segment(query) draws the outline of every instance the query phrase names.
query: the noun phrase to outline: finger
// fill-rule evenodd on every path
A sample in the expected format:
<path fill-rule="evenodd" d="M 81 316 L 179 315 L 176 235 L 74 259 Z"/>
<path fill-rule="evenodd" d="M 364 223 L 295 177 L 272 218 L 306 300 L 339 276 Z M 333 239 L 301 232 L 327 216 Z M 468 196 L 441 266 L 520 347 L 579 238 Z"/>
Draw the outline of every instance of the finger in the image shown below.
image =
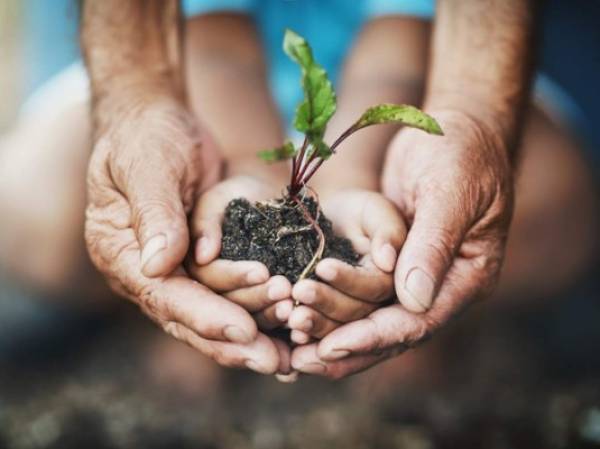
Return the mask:
<path fill-rule="evenodd" d="M 231 200 L 235 198 L 244 197 L 251 201 L 265 197 L 269 197 L 270 192 L 265 187 L 263 183 L 249 176 L 235 179 L 231 178 L 222 182 L 203 195 L 196 206 L 192 220 L 192 236 L 197 239 L 195 253 L 196 262 L 201 265 L 208 263 L 219 256 L 221 249 L 222 230 L 221 225 L 226 207 Z"/>
<path fill-rule="evenodd" d="M 269 306 L 274 305 L 275 301 L 280 301 L 291 297 L 292 287 L 289 281 L 283 276 L 278 275 L 271 278 L 265 283 L 250 287 L 239 289 L 224 293 L 224 296 L 250 312 L 256 312 L 264 309 Z"/>
<path fill-rule="evenodd" d="M 170 323 L 181 324 L 195 332 L 201 337 L 214 340 L 222 340 L 240 343 L 247 343 L 253 341 L 256 337 L 257 331 L 256 324 L 250 315 L 241 307 L 222 297 L 217 295 L 203 286 L 185 277 L 181 276 L 167 279 L 157 284 L 146 291 L 141 299 L 141 307 L 165 328 L 173 324 Z"/>
<path fill-rule="evenodd" d="M 397 352 L 413 347 L 429 338 L 438 328 L 446 324 L 463 310 L 472 302 L 486 292 L 488 286 L 494 281 L 480 269 L 481 263 L 459 258 L 450 270 L 433 307 L 424 314 L 415 314 L 407 310 L 401 305 L 397 304 L 379 309 L 370 314 L 367 318 L 343 325 L 329 334 L 319 343 L 318 352 L 321 358 L 329 361 L 338 360 L 353 355 L 372 355 L 391 350 Z"/>
<path fill-rule="evenodd" d="M 311 308 L 301 305 L 293 309 L 288 321 L 289 327 L 293 330 L 300 331 L 315 338 L 322 338 L 329 333 L 340 326 L 340 323 L 331 319 L 319 312 Z M 305 341 L 303 342 L 296 342 L 302 344 L 306 343 Z"/>
<path fill-rule="evenodd" d="M 279 358 L 279 365 L 277 373 L 280 375 L 288 375 L 292 374 L 291 363 L 291 349 L 289 345 L 283 341 L 277 338 L 273 338 L 272 340 L 278 352 Z M 287 380 L 291 382 L 291 378 Z"/>
<path fill-rule="evenodd" d="M 318 347 L 318 353 L 321 358 L 328 361 L 338 360 L 353 355 L 368 355 L 379 354 L 389 350 L 405 349 L 411 347 L 424 340 L 433 330 L 433 326 L 421 315 L 416 315 L 406 310 L 401 306 L 397 304 L 377 310 L 366 318 L 342 326 L 323 338 Z"/>
<path fill-rule="evenodd" d="M 336 380 L 346 377 L 364 370 L 386 359 L 388 354 L 352 356 L 344 359 L 332 362 L 323 360 L 319 357 L 317 350 L 317 343 L 298 347 L 293 350 L 291 361 L 292 368 L 302 373 L 321 376 Z"/>
<path fill-rule="evenodd" d="M 220 296 L 193 280 L 181 275 L 172 275 L 166 278 L 148 278 L 141 273 L 139 250 L 133 228 L 116 229 L 104 220 L 98 218 L 106 216 L 107 210 L 90 207 L 87 212 L 88 219 L 86 223 L 85 236 L 88 249 L 94 263 L 114 283 L 118 282 L 129 298 L 136 302 L 146 314 L 163 327 L 172 322 L 183 324 L 204 338 L 245 343 L 255 340 L 257 332 L 256 324 L 250 315 L 243 308 Z M 117 204 L 118 200 L 111 204 Z"/>
<path fill-rule="evenodd" d="M 290 339 L 293 343 L 297 344 L 302 345 L 309 343 L 311 339 L 310 335 L 304 332 L 297 330 L 292 330 L 290 333 Z"/>
<path fill-rule="evenodd" d="M 173 326 L 168 329 L 169 333 L 177 339 L 188 344 L 200 352 L 216 361 L 219 365 L 234 368 L 247 368 L 262 374 L 274 374 L 279 369 L 280 363 L 280 354 L 278 349 L 271 339 L 262 334 L 258 334 L 257 338 L 253 341 L 247 344 L 240 344 L 221 342 L 205 339 L 199 336 L 195 332 L 182 325 L 177 326 Z"/>
<path fill-rule="evenodd" d="M 304 304 L 330 318 L 339 322 L 347 322 L 362 318 L 367 315 L 378 306 L 373 303 L 358 300 L 324 283 L 312 280 L 303 280 L 295 284 L 292 291 L 292 298 L 302 304 Z"/>
<path fill-rule="evenodd" d="M 394 291 L 393 276 L 384 272 L 378 268 L 367 258 L 362 266 L 352 266 L 338 260 L 329 258 L 321 261 L 316 268 L 316 273 L 318 277 L 325 281 L 332 287 L 337 290 L 360 300 L 375 303 L 379 303 L 393 296 Z"/>
<path fill-rule="evenodd" d="M 180 191 L 181 179 L 171 170 L 154 167 L 155 162 L 151 159 L 146 161 L 144 165 L 139 164 L 134 166 L 128 177 L 124 192 L 131 208 L 131 224 L 134 230 L 141 249 L 140 260 L 141 270 L 145 276 L 152 277 L 166 275 L 172 271 L 181 263 L 187 252 L 189 244 L 189 233 L 186 216 Z"/>
<path fill-rule="evenodd" d="M 289 374 L 276 374 L 275 376 L 278 381 L 282 383 L 294 383 L 298 380 L 299 376 L 299 372 L 297 371 L 293 371 Z"/>
<path fill-rule="evenodd" d="M 265 283 L 269 280 L 269 273 L 267 267 L 262 263 L 255 261 L 235 261 L 223 259 L 217 259 L 205 265 L 190 264 L 188 270 L 191 276 L 212 290 L 218 292 L 227 292 L 260 284 Z"/>
<path fill-rule="evenodd" d="M 461 243 L 467 229 L 466 213 L 455 207 L 443 197 L 433 195 L 422 200 L 417 209 L 414 221 L 398 259 L 395 271 L 395 282 L 396 292 L 400 302 L 408 310 L 418 313 L 422 313 L 430 308 L 447 272 L 452 264 L 456 253 Z"/>
<path fill-rule="evenodd" d="M 363 231 L 370 240 L 370 254 L 375 265 L 381 270 L 387 273 L 393 272 L 400 249 L 405 240 L 407 231 L 404 221 L 393 203 L 379 195 L 372 195 L 369 201 L 365 202 L 361 217 Z"/>
<path fill-rule="evenodd" d="M 201 265 L 209 263 L 218 257 L 221 251 L 222 230 L 221 226 L 223 215 L 224 214 L 221 213 L 201 219 L 194 220 L 194 234 L 198 237 L 195 244 L 194 255 L 196 263 Z"/>
<path fill-rule="evenodd" d="M 263 310 L 255 313 L 253 316 L 259 328 L 263 330 L 271 330 L 280 327 L 287 322 L 293 308 L 293 302 L 288 299 L 287 300 L 283 300 L 269 306 Z"/>

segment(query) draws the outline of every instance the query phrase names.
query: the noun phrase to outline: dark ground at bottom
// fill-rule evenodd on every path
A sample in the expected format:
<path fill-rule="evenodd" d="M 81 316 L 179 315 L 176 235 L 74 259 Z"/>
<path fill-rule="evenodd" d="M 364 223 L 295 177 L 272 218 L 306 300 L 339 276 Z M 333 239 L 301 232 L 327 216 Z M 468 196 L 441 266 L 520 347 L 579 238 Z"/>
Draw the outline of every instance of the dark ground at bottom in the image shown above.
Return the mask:
<path fill-rule="evenodd" d="M 281 385 L 272 378 L 226 370 L 220 391 L 205 399 L 186 398 L 149 380 L 143 360 L 149 343 L 159 332 L 134 310 L 107 320 L 112 323 L 80 328 L 76 337 L 62 337 L 64 341 L 18 347 L 17 356 L 0 359 L 0 448 L 15 449 L 40 448 L 221 448 L 225 449 L 368 448 L 493 448 L 600 448 L 600 361 L 598 355 L 600 305 L 587 300 L 579 304 L 557 302 L 544 308 L 500 313 L 482 304 L 417 351 L 437 357 L 429 375 L 420 375 L 421 381 L 408 383 L 385 376 L 385 366 L 340 382 L 303 378 L 293 385 Z M 379 395 L 383 383 L 391 385 L 389 390 Z"/>

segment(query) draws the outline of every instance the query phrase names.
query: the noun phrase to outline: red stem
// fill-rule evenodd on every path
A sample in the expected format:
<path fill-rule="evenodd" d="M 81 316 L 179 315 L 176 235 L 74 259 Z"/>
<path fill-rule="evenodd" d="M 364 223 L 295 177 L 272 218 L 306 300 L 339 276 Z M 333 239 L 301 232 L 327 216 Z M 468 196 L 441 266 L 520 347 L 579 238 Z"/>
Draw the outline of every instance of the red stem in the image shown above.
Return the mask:
<path fill-rule="evenodd" d="M 289 189 L 291 194 L 295 194 L 299 191 L 301 187 L 300 183 L 300 179 L 299 173 L 308 143 L 308 139 L 309 138 L 305 137 L 299 154 L 294 157 L 292 163 L 292 170 Z"/>
<path fill-rule="evenodd" d="M 314 165 L 308 173 L 307 172 L 308 167 L 312 161 L 316 159 L 317 155 L 316 149 L 312 154 L 308 161 L 299 171 L 299 175 L 297 179 L 299 185 L 306 185 L 307 183 L 321 166 L 324 160 L 321 158 L 318 163 Z M 332 144 L 330 148 L 333 153 L 335 153 L 335 149 L 348 137 L 352 134 L 359 129 L 355 123 L 340 135 L 336 141 Z"/>

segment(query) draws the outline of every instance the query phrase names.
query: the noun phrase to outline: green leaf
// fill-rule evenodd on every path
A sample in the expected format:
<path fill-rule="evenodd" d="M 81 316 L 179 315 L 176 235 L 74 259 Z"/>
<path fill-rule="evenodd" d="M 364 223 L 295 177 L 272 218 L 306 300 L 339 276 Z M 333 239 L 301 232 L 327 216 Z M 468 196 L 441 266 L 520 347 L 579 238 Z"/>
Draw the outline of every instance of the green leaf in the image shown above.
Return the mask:
<path fill-rule="evenodd" d="M 258 157 L 264 161 L 270 163 L 284 160 L 292 158 L 296 155 L 297 151 L 291 141 L 286 141 L 284 145 L 273 149 L 265 150 L 258 152 Z"/>
<path fill-rule="evenodd" d="M 294 32 L 288 29 L 285 33 L 283 45 L 284 51 L 292 60 L 300 65 L 302 73 L 301 84 L 304 91 L 304 99 L 297 108 L 294 120 L 294 126 L 297 130 L 306 134 L 311 142 L 322 139 L 328 122 L 335 112 L 336 108 L 336 96 L 332 85 L 325 70 L 314 60 L 312 51 L 306 40 Z"/>
<path fill-rule="evenodd" d="M 317 151 L 317 155 L 321 158 L 325 160 L 327 160 L 333 153 L 333 152 L 327 144 L 321 140 L 319 140 L 315 145 Z"/>
<path fill-rule="evenodd" d="M 313 139 L 309 148 L 307 152 L 306 156 L 309 157 L 317 150 L 317 156 L 325 160 L 326 160 L 334 154 L 334 153 L 329 146 L 322 139 L 318 138 L 319 139 Z"/>
<path fill-rule="evenodd" d="M 356 123 L 356 129 L 360 129 L 370 125 L 392 123 L 400 124 L 419 129 L 431 134 L 443 135 L 443 131 L 438 123 L 434 118 L 411 105 L 381 104 L 367 109 Z"/>

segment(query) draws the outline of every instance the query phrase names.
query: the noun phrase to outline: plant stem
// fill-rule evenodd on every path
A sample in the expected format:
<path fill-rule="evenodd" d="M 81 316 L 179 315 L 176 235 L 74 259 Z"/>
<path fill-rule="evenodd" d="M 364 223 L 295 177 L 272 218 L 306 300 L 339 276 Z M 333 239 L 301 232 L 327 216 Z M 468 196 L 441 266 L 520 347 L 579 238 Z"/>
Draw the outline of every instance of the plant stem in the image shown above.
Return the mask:
<path fill-rule="evenodd" d="M 299 152 L 294 158 L 294 168 L 292 174 L 292 179 L 291 183 L 293 186 L 298 184 L 300 179 L 298 175 L 303 164 L 304 157 L 308 146 L 308 138 L 309 137 L 305 136 L 303 143 Z"/>
<path fill-rule="evenodd" d="M 330 149 L 335 153 L 335 150 L 340 143 L 360 128 L 358 128 L 356 123 L 355 123 L 340 135 L 336 141 L 331 145 Z"/>
<path fill-rule="evenodd" d="M 296 180 L 299 185 L 302 186 L 306 185 L 307 183 L 321 166 L 324 160 L 321 158 L 309 171 L 308 168 L 310 165 L 317 157 L 317 153 L 315 150 L 311 155 L 306 164 L 303 164 L 302 168 L 298 169 L 298 176 L 296 176 Z M 340 135 L 336 141 L 331 145 L 330 149 L 335 153 L 335 149 L 347 138 L 360 128 L 355 123 Z"/>
<path fill-rule="evenodd" d="M 301 182 L 302 185 L 306 185 L 307 183 L 312 177 L 324 162 L 324 159 L 321 158 L 312 168 L 308 173 L 308 174 L 303 175 Z"/>

